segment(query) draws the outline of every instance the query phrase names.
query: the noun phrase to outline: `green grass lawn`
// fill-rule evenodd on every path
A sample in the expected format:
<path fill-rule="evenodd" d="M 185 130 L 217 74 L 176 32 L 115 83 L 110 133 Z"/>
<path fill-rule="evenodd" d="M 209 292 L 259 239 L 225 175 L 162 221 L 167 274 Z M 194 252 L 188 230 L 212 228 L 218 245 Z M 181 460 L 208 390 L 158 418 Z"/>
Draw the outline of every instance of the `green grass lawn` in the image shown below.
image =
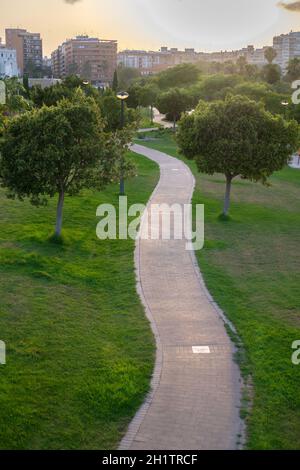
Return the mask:
<path fill-rule="evenodd" d="M 247 447 L 251 449 L 300 449 L 300 366 L 294 366 L 291 361 L 292 350 L 291 345 L 294 340 L 300 340 L 300 171 L 287 168 L 275 174 L 271 179 L 272 186 L 268 187 L 237 179 L 233 185 L 231 215 L 231 221 L 221 222 L 218 217 L 221 212 L 224 189 L 224 178 L 220 175 L 209 176 L 198 173 L 194 162 L 188 162 L 196 177 L 197 183 L 193 203 L 205 203 L 206 218 L 205 222 L 206 242 L 204 250 L 197 253 L 199 263 L 209 289 L 228 317 L 234 324 L 243 343 L 246 354 L 246 362 L 241 365 L 243 372 L 250 371 L 254 387 L 254 397 L 252 410 L 248 419 L 248 438 Z M 171 135 L 165 132 L 164 136 L 143 144 L 177 157 L 176 145 Z"/>
<path fill-rule="evenodd" d="M 101 192 L 86 191 L 79 197 L 66 198 L 64 220 L 65 245 L 56 245 L 47 241 L 54 228 L 56 201 L 52 201 L 47 208 L 35 208 L 27 202 L 8 201 L 0 191 L 0 340 L 5 341 L 7 348 L 7 365 L 0 367 L 0 449 L 110 449 L 116 447 L 130 420 L 142 402 L 148 389 L 154 361 L 154 340 L 136 291 L 133 255 L 135 241 L 99 241 L 96 236 L 96 208 L 101 203 L 118 203 L 118 187 L 114 185 Z M 136 162 L 138 175 L 126 183 L 130 203 L 146 203 L 159 178 L 158 166 L 147 159 L 130 154 L 130 158 Z"/>

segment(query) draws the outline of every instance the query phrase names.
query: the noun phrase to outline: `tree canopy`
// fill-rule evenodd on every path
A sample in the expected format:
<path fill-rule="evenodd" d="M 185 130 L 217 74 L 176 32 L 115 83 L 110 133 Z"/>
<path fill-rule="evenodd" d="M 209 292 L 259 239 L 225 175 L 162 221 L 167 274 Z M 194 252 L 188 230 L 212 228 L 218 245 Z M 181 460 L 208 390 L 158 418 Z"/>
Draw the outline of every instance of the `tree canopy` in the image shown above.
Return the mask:
<path fill-rule="evenodd" d="M 187 91 L 178 88 L 174 88 L 158 96 L 157 103 L 157 107 L 161 113 L 169 115 L 172 119 L 174 124 L 175 129 L 176 122 L 180 117 L 182 113 L 190 109 L 191 107 L 191 98 Z"/>
<path fill-rule="evenodd" d="M 276 51 L 273 47 L 269 47 L 265 50 L 264 55 L 266 59 L 269 64 L 272 64 L 274 60 L 277 56 L 277 52 Z"/>
<path fill-rule="evenodd" d="M 173 87 L 180 87 L 190 85 L 194 83 L 199 79 L 200 71 L 198 67 L 192 64 L 188 63 L 184 63 L 163 71 L 155 77 L 158 86 L 163 89 Z"/>
<path fill-rule="evenodd" d="M 105 123 L 95 102 L 78 91 L 76 99 L 72 100 L 63 99 L 56 106 L 46 107 L 23 114 L 11 120 L 6 127 L 1 145 L 1 153 L 0 174 L 2 178 L 2 185 L 8 188 L 11 197 L 29 198 L 33 204 L 41 204 L 46 203 L 48 197 L 53 197 L 57 192 L 59 195 L 55 235 L 61 236 L 64 196 L 78 194 L 83 187 L 93 187 L 100 188 L 112 179 L 115 171 L 120 153 L 117 148 L 117 139 L 109 139 L 104 132 Z"/>
<path fill-rule="evenodd" d="M 282 169 L 297 146 L 299 137 L 299 128 L 295 121 L 286 122 L 281 116 L 275 116 L 265 111 L 261 105 L 242 96 L 230 96 L 224 101 L 218 101 L 209 104 L 202 102 L 192 115 L 184 116 L 180 122 L 179 129 L 177 137 L 181 153 L 188 158 L 196 160 L 199 171 L 209 174 L 220 173 L 224 174 L 226 178 L 226 190 L 223 214 L 227 217 L 229 209 L 231 184 L 233 179 L 238 176 L 245 179 L 266 183 L 268 178 L 274 171 Z"/>

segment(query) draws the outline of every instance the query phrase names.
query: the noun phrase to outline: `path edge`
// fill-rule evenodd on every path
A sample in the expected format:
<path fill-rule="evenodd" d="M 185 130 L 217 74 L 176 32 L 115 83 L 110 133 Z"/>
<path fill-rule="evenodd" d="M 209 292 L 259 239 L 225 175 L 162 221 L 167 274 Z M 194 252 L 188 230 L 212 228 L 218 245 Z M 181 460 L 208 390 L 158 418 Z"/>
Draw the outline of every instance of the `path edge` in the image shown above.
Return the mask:
<path fill-rule="evenodd" d="M 136 289 L 144 307 L 146 315 L 150 323 L 156 343 L 156 356 L 154 369 L 150 385 L 150 389 L 143 403 L 128 426 L 127 431 L 120 443 L 118 450 L 129 450 L 132 445 L 142 423 L 149 409 L 159 385 L 162 371 L 163 359 L 163 354 L 161 342 L 157 326 L 150 308 L 147 303 L 142 286 L 140 274 L 140 237 L 136 241 L 135 253 L 136 285 Z M 236 336 L 237 332 L 235 326 L 227 317 L 216 301 L 215 301 L 207 287 L 194 249 L 189 251 L 194 271 L 205 294 L 216 313 Z M 240 435 L 240 443 L 236 445 L 236 450 L 242 450 L 246 443 L 247 430 L 245 420 L 239 416 L 239 421 L 238 432 L 236 438 Z M 188 165 L 184 161 L 180 160 L 173 156 L 166 154 L 169 157 L 182 162 L 190 173 L 193 183 L 189 198 L 190 203 L 192 203 L 196 185 L 196 179 Z M 240 369 L 239 364 L 236 364 L 239 376 L 239 409 L 241 409 L 243 390 L 248 387 L 244 382 Z M 151 203 L 158 189 L 159 184 L 161 180 L 161 168 L 159 164 L 160 177 L 156 186 L 147 204 L 147 208 Z M 232 356 L 236 350 L 236 346 L 227 331 L 227 334 L 232 345 Z M 139 155 L 149 158 L 145 155 L 139 153 L 132 145 L 130 150 Z M 144 147 L 147 151 L 149 147 Z M 141 148 L 143 145 L 138 144 Z"/>
<path fill-rule="evenodd" d="M 135 243 L 135 249 L 134 258 L 136 278 L 136 290 L 143 305 L 146 316 L 149 321 L 154 337 L 156 345 L 155 356 L 155 363 L 150 384 L 150 389 L 144 401 L 130 423 L 128 427 L 125 435 L 122 439 L 119 445 L 118 450 L 126 451 L 129 450 L 149 409 L 159 385 L 162 371 L 163 355 L 161 341 L 157 326 L 149 306 L 145 297 L 142 285 L 140 271 L 140 238 L 139 235 Z M 161 166 L 155 162 L 159 169 L 159 179 L 147 203 L 146 207 L 150 206 L 152 201 L 156 194 L 161 178 Z M 140 226 L 139 233 L 140 233 L 145 212 L 142 216 Z M 129 149 L 137 154 L 143 156 L 134 150 L 134 145 Z"/>

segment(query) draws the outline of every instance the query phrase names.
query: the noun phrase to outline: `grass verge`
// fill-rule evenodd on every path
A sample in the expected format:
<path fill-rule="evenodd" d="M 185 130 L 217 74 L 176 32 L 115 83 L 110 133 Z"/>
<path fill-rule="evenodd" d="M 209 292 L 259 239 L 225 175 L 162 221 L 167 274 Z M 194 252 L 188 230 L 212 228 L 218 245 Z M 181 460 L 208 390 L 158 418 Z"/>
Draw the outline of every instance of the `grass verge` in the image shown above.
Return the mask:
<path fill-rule="evenodd" d="M 8 200 L 0 192 L 0 339 L 5 341 L 7 349 L 7 364 L 0 367 L 0 449 L 111 449 L 116 447 L 128 424 L 147 393 L 154 362 L 154 340 L 135 289 L 135 277 L 133 256 L 134 244 L 133 240 L 101 241 L 96 238 L 96 208 L 101 203 L 118 203 L 118 186 L 112 185 L 102 192 L 84 191 L 80 197 L 66 198 L 64 218 L 64 244 L 53 244 L 48 237 L 53 232 L 56 201 L 51 201 L 48 207 L 36 209 L 28 203 Z M 129 203 L 145 203 L 156 185 L 159 175 L 158 166 L 144 158 L 130 153 L 129 157 L 136 162 L 138 175 L 126 183 Z"/>
<path fill-rule="evenodd" d="M 194 163 L 185 160 L 196 177 L 196 188 L 193 203 L 205 204 L 205 248 L 196 254 L 207 285 L 215 299 L 235 326 L 244 346 L 246 356 L 242 363 L 243 373 L 251 373 L 254 389 L 253 405 L 250 416 L 247 416 L 248 432 L 247 447 L 251 449 L 300 449 L 300 366 L 292 365 L 292 342 L 300 339 L 300 215 L 299 208 L 300 172 L 287 167 L 273 176 L 269 187 L 237 179 L 233 184 L 231 213 L 230 219 L 225 221 L 220 219 L 224 190 L 224 177 L 220 175 L 209 176 L 198 173 Z M 170 132 L 152 133 L 158 140 L 145 141 L 144 145 L 178 157 L 176 144 Z"/>

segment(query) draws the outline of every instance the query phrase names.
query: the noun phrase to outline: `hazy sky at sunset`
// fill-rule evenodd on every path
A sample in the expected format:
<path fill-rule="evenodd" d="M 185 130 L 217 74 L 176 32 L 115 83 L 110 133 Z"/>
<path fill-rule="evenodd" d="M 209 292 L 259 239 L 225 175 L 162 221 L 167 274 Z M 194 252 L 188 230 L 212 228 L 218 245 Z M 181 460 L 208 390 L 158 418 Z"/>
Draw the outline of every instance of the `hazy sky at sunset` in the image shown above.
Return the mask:
<path fill-rule="evenodd" d="M 119 39 L 119 48 L 138 48 L 157 49 L 162 45 L 177 47 L 194 47 L 198 50 L 213 50 L 239 48 L 248 44 L 260 45 L 271 44 L 273 35 L 292 30 L 300 30 L 300 12 L 283 9 L 277 6 L 279 0 L 81 0 L 68 0 L 30 0 L 0 0 L 0 36 L 4 37 L 4 27 L 22 27 L 32 31 L 41 32 L 44 42 L 44 52 L 48 54 L 67 37 L 83 33 L 109 39 Z"/>

